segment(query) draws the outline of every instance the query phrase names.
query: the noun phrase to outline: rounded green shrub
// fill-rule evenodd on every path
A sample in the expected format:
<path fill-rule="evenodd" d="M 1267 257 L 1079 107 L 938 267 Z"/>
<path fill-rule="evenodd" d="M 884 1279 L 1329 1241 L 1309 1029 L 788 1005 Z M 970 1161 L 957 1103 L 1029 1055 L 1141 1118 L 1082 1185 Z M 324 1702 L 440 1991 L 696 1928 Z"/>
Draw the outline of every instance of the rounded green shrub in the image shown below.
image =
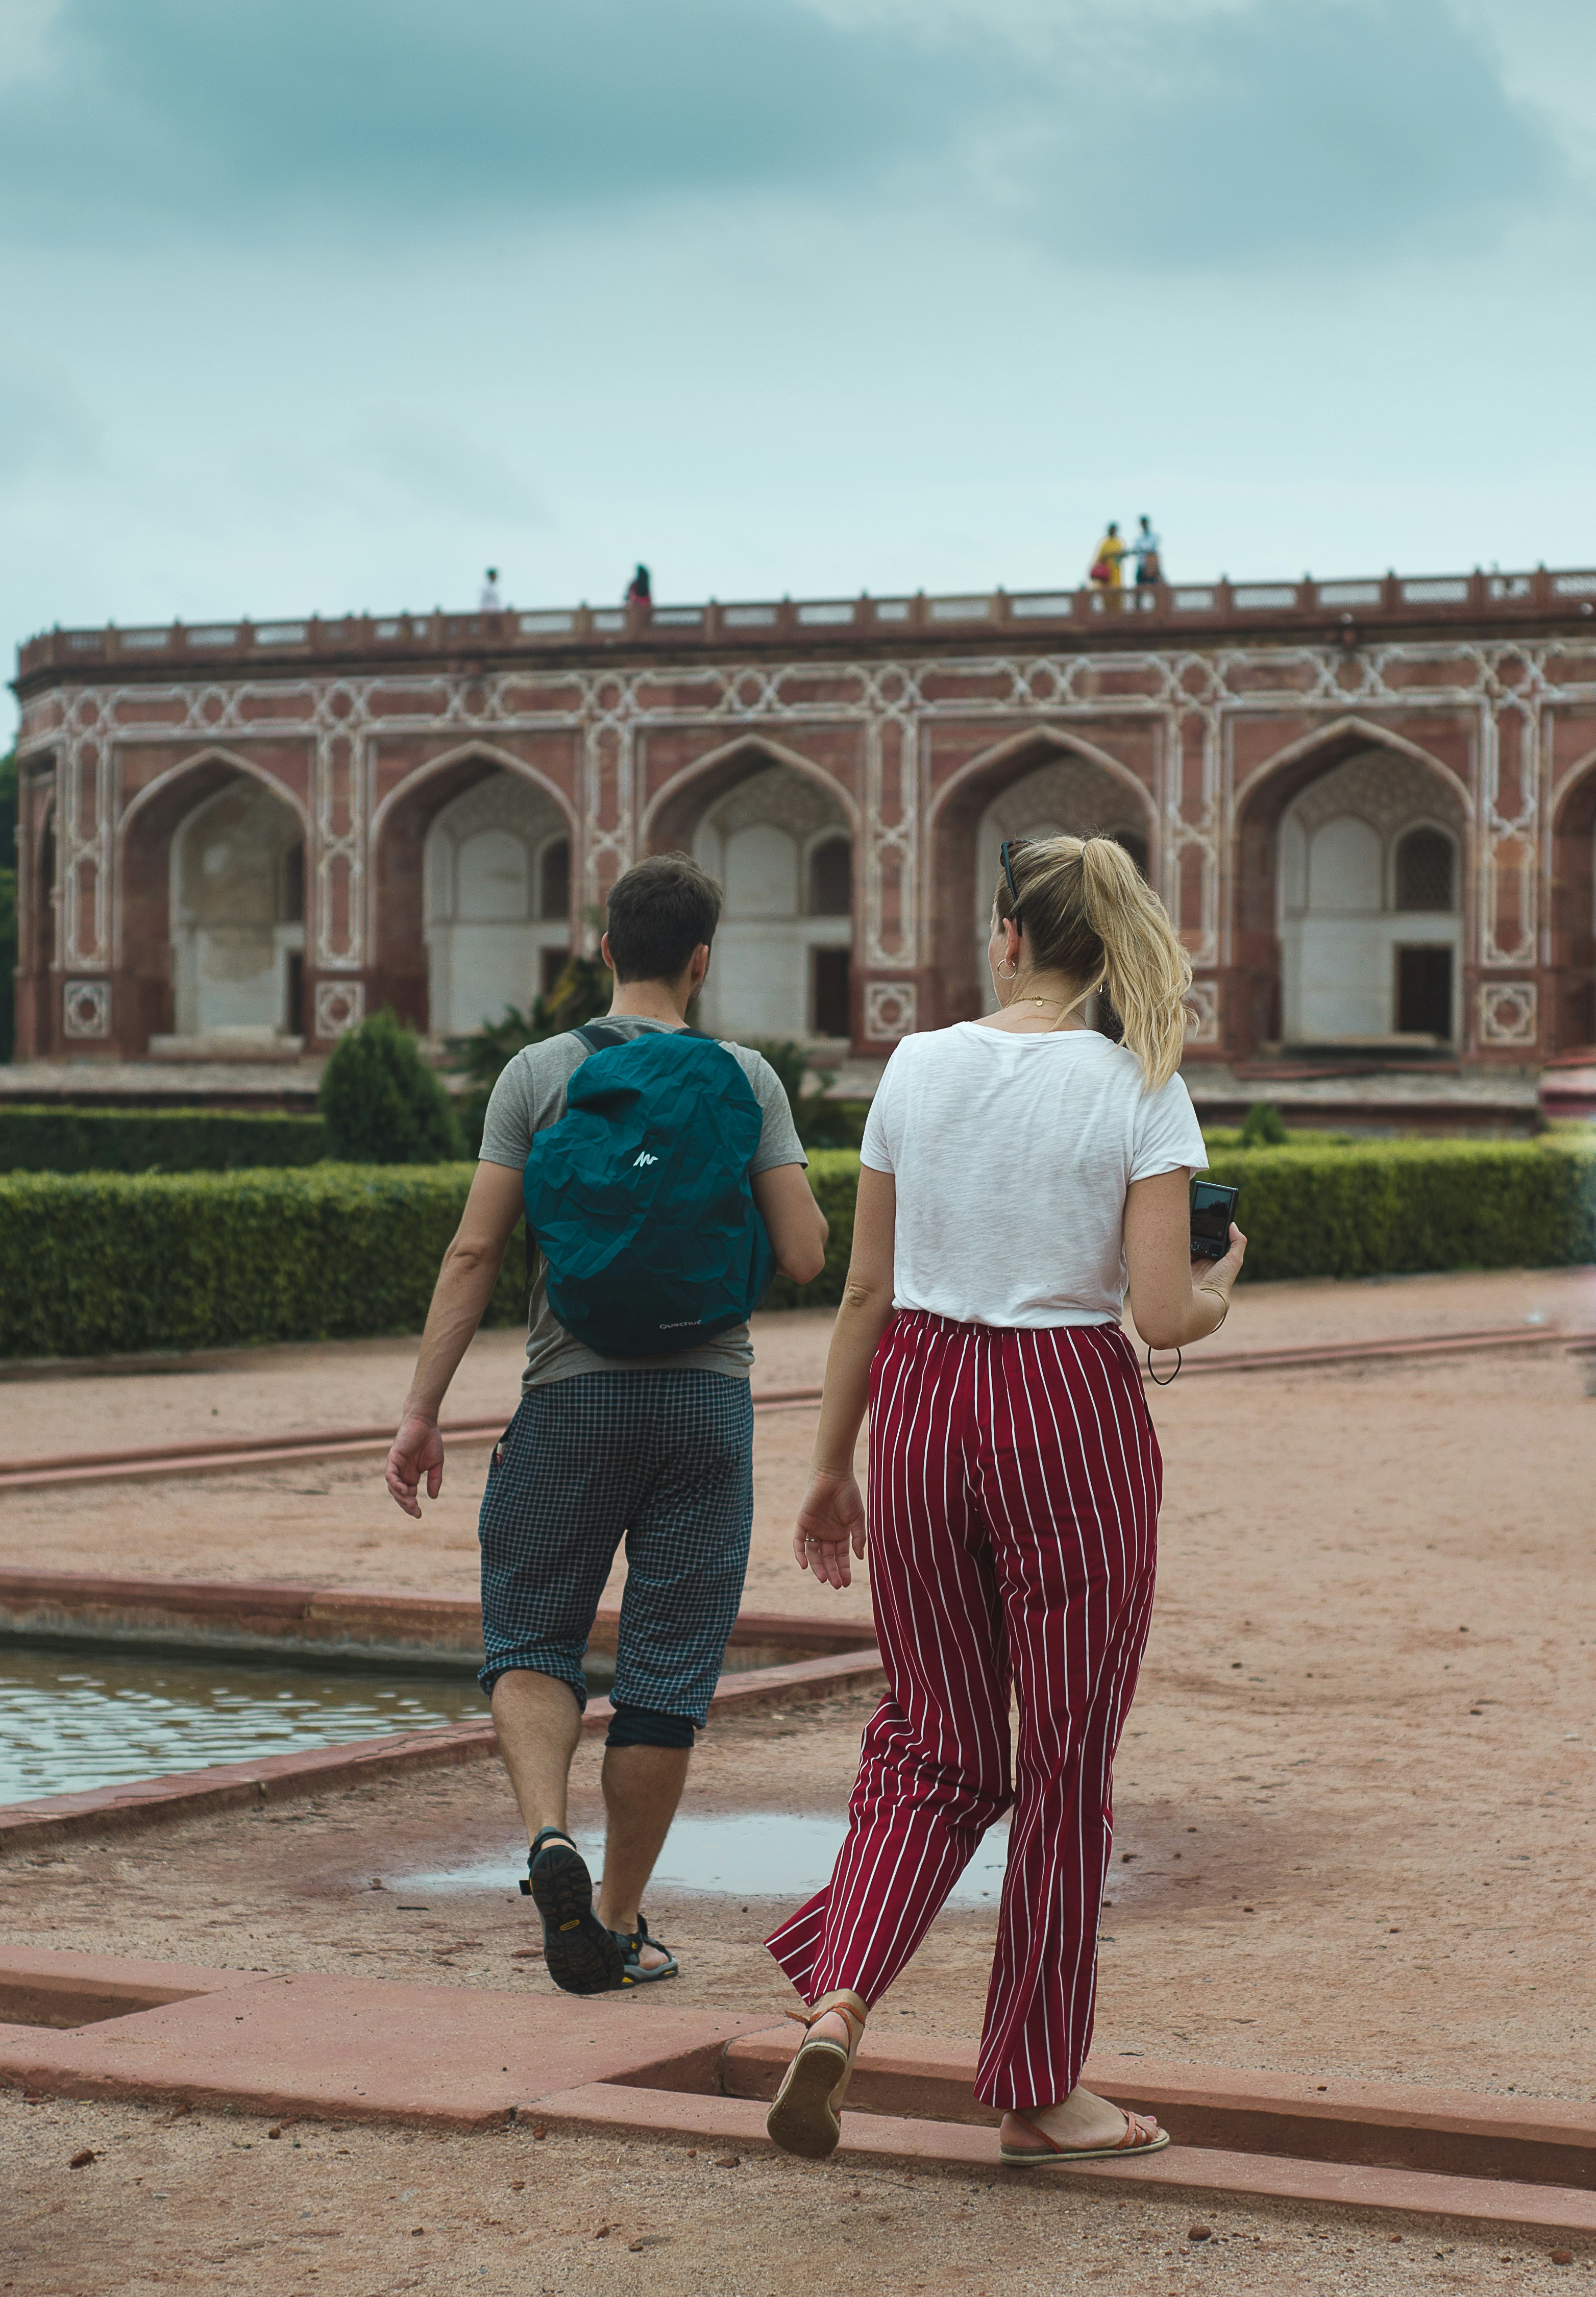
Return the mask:
<path fill-rule="evenodd" d="M 384 1165 L 434 1164 L 460 1158 L 465 1152 L 461 1129 L 444 1083 L 424 1058 L 415 1035 L 385 1009 L 340 1039 L 324 1070 L 317 1099 L 333 1157 L 343 1162 Z"/>
<path fill-rule="evenodd" d="M 1271 1103 L 1261 1101 L 1253 1104 L 1247 1110 L 1239 1135 L 1239 1147 L 1248 1149 L 1283 1147 L 1288 1143 L 1290 1136 L 1279 1109 Z"/>

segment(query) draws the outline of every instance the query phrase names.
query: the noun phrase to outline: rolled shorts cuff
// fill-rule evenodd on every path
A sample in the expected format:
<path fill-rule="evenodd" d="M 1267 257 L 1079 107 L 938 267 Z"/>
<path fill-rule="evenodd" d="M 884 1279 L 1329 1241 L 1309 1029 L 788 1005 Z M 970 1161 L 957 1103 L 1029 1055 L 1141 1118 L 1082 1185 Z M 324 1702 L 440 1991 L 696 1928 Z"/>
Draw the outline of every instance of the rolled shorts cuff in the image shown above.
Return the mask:
<path fill-rule="evenodd" d="M 490 1700 L 498 1681 L 506 1674 L 520 1671 L 539 1673 L 566 1684 L 575 1696 L 580 1710 L 585 1711 L 589 1692 L 579 1655 L 573 1662 L 568 1651 L 548 1646 L 528 1645 L 492 1655 L 479 1672 L 478 1680 L 484 1695 Z"/>

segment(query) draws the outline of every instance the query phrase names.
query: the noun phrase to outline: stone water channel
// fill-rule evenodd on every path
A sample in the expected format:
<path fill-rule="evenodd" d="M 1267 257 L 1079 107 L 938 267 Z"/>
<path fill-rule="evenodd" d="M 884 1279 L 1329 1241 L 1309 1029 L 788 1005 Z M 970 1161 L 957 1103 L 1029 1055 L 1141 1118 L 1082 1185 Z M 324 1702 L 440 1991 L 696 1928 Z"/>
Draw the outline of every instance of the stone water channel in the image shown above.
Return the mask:
<path fill-rule="evenodd" d="M 471 1671 L 461 1660 L 411 1668 L 372 1663 L 295 1663 L 270 1655 L 193 1653 L 10 1637 L 0 1640 L 0 1805 L 128 1783 L 144 1779 L 482 1718 L 488 1710 Z M 675 1821 L 655 1874 L 656 1885 L 674 1892 L 748 1898 L 794 1897 L 817 1888 L 828 1877 L 846 1824 L 843 1816 L 761 1810 L 695 1815 L 689 1808 Z M 390 1885 L 422 1900 L 501 1892 L 525 1850 L 507 1837 L 503 1845 L 456 1867 L 403 1874 Z M 951 1905 L 994 1907 L 1002 1885 L 1008 1828 L 991 1832 L 953 1891 Z M 613 1662 L 596 1653 L 588 1669 L 595 1692 L 608 1688 Z M 603 1835 L 588 1829 L 578 1840 L 596 1871 L 602 1865 Z M 769 1651 L 728 1651 L 728 1667 L 770 1661 Z"/>
<path fill-rule="evenodd" d="M 0 1805 L 374 1737 L 483 1718 L 487 1705 L 470 1674 L 284 1664 L 280 1659 L 140 1654 L 123 1649 L 26 1644 L 8 1639 L 0 1647 Z"/>

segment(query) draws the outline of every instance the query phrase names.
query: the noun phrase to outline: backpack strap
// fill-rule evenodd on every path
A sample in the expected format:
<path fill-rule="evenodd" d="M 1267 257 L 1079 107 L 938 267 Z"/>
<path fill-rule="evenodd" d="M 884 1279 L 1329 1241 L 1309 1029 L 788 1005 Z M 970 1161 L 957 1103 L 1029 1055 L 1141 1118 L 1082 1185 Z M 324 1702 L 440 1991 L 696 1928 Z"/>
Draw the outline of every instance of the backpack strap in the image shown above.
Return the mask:
<path fill-rule="evenodd" d="M 617 1029 L 601 1021 L 595 1021 L 570 1032 L 586 1045 L 590 1052 L 636 1041 Z M 679 1029 L 665 1033 L 704 1041 L 720 1041 L 703 1031 L 685 1025 Z"/>
<path fill-rule="evenodd" d="M 587 1055 L 630 1041 L 626 1033 L 599 1021 L 594 1021 L 569 1032 L 585 1047 Z M 525 1285 L 522 1314 L 529 1314 L 535 1272 L 537 1245 L 530 1226 L 523 1224 L 523 1247 Z"/>

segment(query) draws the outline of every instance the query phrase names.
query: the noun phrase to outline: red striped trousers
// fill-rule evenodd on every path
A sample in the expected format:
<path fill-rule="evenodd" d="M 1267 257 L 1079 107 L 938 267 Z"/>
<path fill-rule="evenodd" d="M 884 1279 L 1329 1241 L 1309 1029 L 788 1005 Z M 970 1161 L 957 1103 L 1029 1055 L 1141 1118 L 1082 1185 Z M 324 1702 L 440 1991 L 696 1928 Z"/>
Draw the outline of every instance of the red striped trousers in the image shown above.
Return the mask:
<path fill-rule="evenodd" d="M 987 1828 L 1014 1806 L 975 2095 L 992 2106 L 1024 2108 L 1063 2100 L 1075 2085 L 1091 2038 L 1100 1899 L 1112 1848 L 1112 1763 L 1146 1641 L 1153 1595 L 1162 1464 L 1131 1346 L 1117 1325 L 1002 1330 L 901 1313 L 883 1337 L 871 1370 L 868 1511 L 871 1592 L 889 1691 L 866 1729 L 846 1838 L 829 1882 L 767 1941 L 806 2002 L 846 1987 L 873 2004 L 905 1967 Z M 1020 1713 L 1010 1783 L 1010 1684 Z"/>

